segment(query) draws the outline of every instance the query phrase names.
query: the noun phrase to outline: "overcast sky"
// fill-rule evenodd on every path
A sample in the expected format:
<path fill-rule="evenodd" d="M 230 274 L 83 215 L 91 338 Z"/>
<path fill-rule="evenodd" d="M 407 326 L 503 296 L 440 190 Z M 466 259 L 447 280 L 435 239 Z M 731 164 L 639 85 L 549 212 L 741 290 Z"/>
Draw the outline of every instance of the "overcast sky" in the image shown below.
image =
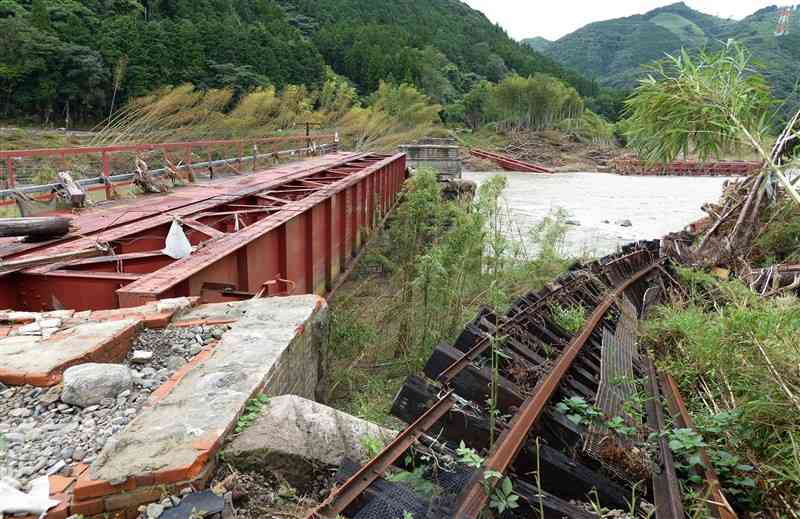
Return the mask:
<path fill-rule="evenodd" d="M 494 22 L 499 24 L 515 39 L 539 36 L 554 40 L 592 22 L 644 13 L 658 7 L 674 3 L 675 0 L 488 0 L 463 0 L 472 7 L 481 11 Z M 740 19 L 766 6 L 795 4 L 797 0 L 765 0 L 686 0 L 687 5 L 702 12 L 719 16 Z"/>

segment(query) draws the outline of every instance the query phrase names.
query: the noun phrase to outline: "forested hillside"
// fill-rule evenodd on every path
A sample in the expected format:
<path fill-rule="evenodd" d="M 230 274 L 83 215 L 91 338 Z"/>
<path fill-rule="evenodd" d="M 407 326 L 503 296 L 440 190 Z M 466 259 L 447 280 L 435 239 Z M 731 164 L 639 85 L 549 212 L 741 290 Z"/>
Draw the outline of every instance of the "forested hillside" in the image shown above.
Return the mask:
<path fill-rule="evenodd" d="M 4 116 L 36 115 L 43 120 L 96 120 L 108 114 L 113 99 L 117 106 L 130 97 L 144 94 L 161 85 L 191 82 L 199 85 L 244 88 L 269 82 L 279 86 L 288 83 L 320 84 L 324 76 L 324 63 L 318 51 L 287 23 L 280 9 L 269 0 L 153 0 L 141 2 L 130 0 L 0 0 L 0 113 Z"/>
<path fill-rule="evenodd" d="M 541 37 L 534 37 L 522 40 L 522 43 L 532 48 L 538 52 L 544 53 L 547 49 L 553 42 L 545 38 Z"/>
<path fill-rule="evenodd" d="M 202 88 L 227 87 L 239 92 L 270 84 L 279 89 L 288 84 L 305 85 L 312 89 L 321 86 L 326 76 L 326 65 L 352 82 L 363 97 L 377 90 L 380 81 L 411 82 L 444 106 L 455 102 L 482 80 L 499 81 L 511 72 L 527 75 L 542 71 L 564 79 L 586 97 L 597 94 L 597 85 L 561 68 L 550 59 L 514 41 L 481 14 L 456 0 L 395 0 L 388 2 L 357 0 L 0 0 L 0 117 L 7 119 L 25 117 L 52 123 L 91 123 L 101 120 L 132 97 L 144 95 L 161 86 L 191 83 Z"/>
<path fill-rule="evenodd" d="M 373 0 L 277 0 L 287 11 L 290 21 L 309 35 L 336 72 L 353 79 L 362 91 L 374 90 L 380 80 L 413 81 L 439 101 L 446 102 L 456 93 L 465 92 L 478 80 L 501 81 L 510 71 L 525 76 L 538 72 L 544 72 L 566 80 L 583 95 L 593 95 L 595 86 L 576 74 L 563 69 L 553 61 L 512 40 L 501 27 L 492 24 L 482 13 L 457 0 L 394 0 L 390 2 L 377 2 Z"/>
<path fill-rule="evenodd" d="M 602 85 L 629 89 L 643 73 L 641 66 L 664 57 L 664 53 L 674 53 L 685 47 L 690 51 L 705 47 L 713 49 L 730 38 L 738 40 L 753 52 L 755 59 L 764 66 L 763 72 L 770 82 L 777 97 L 784 99 L 791 95 L 800 76 L 800 11 L 794 11 L 787 34 L 778 38 L 774 35 L 778 20 L 778 7 L 765 8 L 740 21 L 727 20 L 696 11 L 680 2 L 644 14 L 590 24 L 540 49 L 563 65 L 591 78 L 597 79 Z"/>

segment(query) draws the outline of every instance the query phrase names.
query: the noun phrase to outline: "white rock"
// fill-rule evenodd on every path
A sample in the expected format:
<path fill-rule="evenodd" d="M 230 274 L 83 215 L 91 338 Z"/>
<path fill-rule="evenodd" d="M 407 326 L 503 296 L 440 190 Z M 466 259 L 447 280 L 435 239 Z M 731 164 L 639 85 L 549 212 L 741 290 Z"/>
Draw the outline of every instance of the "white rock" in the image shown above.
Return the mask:
<path fill-rule="evenodd" d="M 131 363 L 138 364 L 143 364 L 149 362 L 153 357 L 153 352 L 149 351 L 141 350 L 135 350 L 132 354 Z"/>
<path fill-rule="evenodd" d="M 75 315 L 75 310 L 56 310 L 54 311 L 50 311 L 43 314 L 44 318 L 56 318 L 62 320 L 69 319 Z"/>
<path fill-rule="evenodd" d="M 191 306 L 191 302 L 188 298 L 183 297 L 179 298 L 165 299 L 159 301 L 156 306 L 158 312 L 175 311 L 187 308 Z"/>
<path fill-rule="evenodd" d="M 30 409 L 26 408 L 17 408 L 12 410 L 9 414 L 14 417 L 23 418 L 25 418 L 31 416 L 32 412 Z"/>
<path fill-rule="evenodd" d="M 29 324 L 21 326 L 17 331 L 17 335 L 35 336 L 39 335 L 38 336 L 42 335 L 42 328 L 38 322 L 34 322 Z"/>
<path fill-rule="evenodd" d="M 63 388 L 61 399 L 64 403 L 85 407 L 97 404 L 102 404 L 105 399 L 115 399 L 118 394 L 132 388 L 133 383 L 130 371 L 126 366 L 111 364 L 84 364 L 68 368 L 64 373 L 63 380 Z"/>
<path fill-rule="evenodd" d="M 305 484 L 310 472 L 309 467 L 321 464 L 337 466 L 345 457 L 361 461 L 369 459 L 364 447 L 364 440 L 368 438 L 386 444 L 395 436 L 395 432 L 326 406 L 294 395 L 286 395 L 271 399 L 255 422 L 234 439 L 226 449 L 226 463 L 229 459 L 235 467 L 246 468 L 262 467 L 266 470 L 278 473 L 294 486 Z"/>
<path fill-rule="evenodd" d="M 8 311 L 0 313 L 0 321 L 14 323 L 27 322 L 34 321 L 39 318 L 41 314 L 32 312 L 26 312 Z"/>
<path fill-rule="evenodd" d="M 62 320 L 57 318 L 45 318 L 39 320 L 38 323 L 41 328 L 58 328 L 62 325 Z"/>

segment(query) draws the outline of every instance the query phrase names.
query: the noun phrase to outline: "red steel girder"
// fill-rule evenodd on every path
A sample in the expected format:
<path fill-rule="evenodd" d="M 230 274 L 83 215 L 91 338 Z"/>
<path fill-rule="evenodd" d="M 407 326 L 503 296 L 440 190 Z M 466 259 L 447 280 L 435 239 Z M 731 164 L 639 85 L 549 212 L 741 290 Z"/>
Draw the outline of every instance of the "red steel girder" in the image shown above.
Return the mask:
<path fill-rule="evenodd" d="M 76 309 L 98 309 L 134 305 L 138 301 L 185 295 L 200 295 L 205 283 L 226 283 L 244 291 L 255 292 L 267 281 L 283 276 L 296 279 L 297 293 L 312 292 L 323 294 L 330 287 L 360 246 L 361 229 L 370 229 L 374 221 L 386 211 L 405 180 L 405 155 L 351 155 L 325 161 L 308 161 L 319 167 L 294 168 L 293 173 L 281 175 L 265 174 L 261 182 L 252 180 L 262 174 L 240 178 L 213 197 L 203 196 L 199 202 L 180 205 L 165 204 L 170 210 L 154 212 L 146 204 L 138 211 L 149 216 L 74 240 L 48 245 L 35 256 L 82 252 L 102 243 L 112 245 L 113 252 L 90 263 L 70 260 L 25 270 L 0 279 L 1 284 L 18 293 L 6 306 L 36 310 L 50 309 L 56 305 Z M 190 257 L 177 261 L 159 253 L 174 217 L 180 217 L 190 242 L 199 247 Z M 348 176 L 329 178 L 327 168 L 344 166 L 354 168 Z M 326 178 L 318 188 L 290 189 L 294 184 L 305 179 L 317 182 L 320 177 Z M 163 196 L 151 200 L 158 209 L 164 206 Z M 78 290 L 81 278 L 85 279 L 88 290 Z M 260 200 L 272 206 L 258 205 Z M 237 208 L 243 205 L 254 209 Z"/>
<path fill-rule="evenodd" d="M 31 243 L 22 243 L 13 238 L 0 238 L 0 258 L 7 259 L 72 241 L 153 217 L 166 212 L 175 213 L 188 206 L 213 199 L 218 199 L 212 205 L 218 204 L 227 196 L 236 197 L 247 191 L 258 191 L 265 182 L 272 181 L 278 183 L 291 179 L 305 176 L 324 169 L 344 164 L 349 160 L 354 160 L 361 155 L 349 153 L 336 153 L 320 158 L 287 164 L 241 177 L 228 178 L 205 184 L 197 184 L 183 187 L 168 195 L 140 197 L 135 199 L 121 200 L 99 208 L 86 210 L 79 216 L 73 219 L 73 224 L 77 229 L 64 237 L 45 242 Z"/>
<path fill-rule="evenodd" d="M 404 155 L 397 155 L 377 161 L 363 161 L 367 167 L 328 186 L 314 190 L 304 199 L 288 203 L 272 214 L 238 232 L 212 241 L 195 253 L 133 283 L 118 291 L 121 306 L 136 306 L 144 302 L 180 295 L 197 295 L 203 283 L 210 282 L 235 284 L 243 291 L 255 291 L 266 281 L 278 274 L 285 274 L 287 278 L 296 283 L 298 293 L 324 293 L 332 280 L 331 270 L 334 264 L 334 256 L 341 256 L 341 251 L 333 248 L 333 234 L 339 230 L 336 225 L 337 209 L 354 220 L 352 236 L 355 240 L 361 228 L 370 229 L 375 215 L 386 211 L 385 203 L 379 209 L 366 193 L 374 193 L 380 198 L 392 197 L 399 191 L 405 170 Z M 361 199 L 354 205 L 347 206 L 343 192 L 354 191 L 361 194 Z M 374 181 L 392 176 L 390 192 L 382 192 L 390 183 Z"/>

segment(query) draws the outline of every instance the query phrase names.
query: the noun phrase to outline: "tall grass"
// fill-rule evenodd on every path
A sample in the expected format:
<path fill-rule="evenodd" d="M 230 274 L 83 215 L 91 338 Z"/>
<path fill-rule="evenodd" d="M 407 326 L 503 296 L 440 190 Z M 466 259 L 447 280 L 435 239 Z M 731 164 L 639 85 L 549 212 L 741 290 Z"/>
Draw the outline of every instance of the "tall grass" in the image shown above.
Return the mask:
<path fill-rule="evenodd" d="M 679 304 L 661 307 L 654 319 L 647 323 L 647 336 L 664 354 L 663 368 L 672 373 L 679 385 L 694 418 L 712 449 L 720 454 L 717 459 L 730 460 L 729 453 L 738 460 L 730 471 L 721 470 L 726 491 L 740 507 L 754 510 L 773 509 L 785 512 L 800 510 L 800 388 L 800 302 L 793 295 L 771 300 L 762 298 L 737 281 L 722 281 L 701 272 L 683 270 L 681 275 L 688 288 L 687 300 Z M 740 471 L 749 465 L 754 467 L 753 475 Z"/>
<path fill-rule="evenodd" d="M 383 83 L 373 95 L 360 102 L 353 87 L 342 78 L 331 74 L 320 91 L 310 91 L 305 86 L 289 85 L 279 91 L 271 86 L 256 89 L 237 97 L 232 89 L 201 89 L 189 84 L 161 89 L 148 96 L 135 99 L 113 116 L 95 139 L 95 143 L 184 141 L 204 139 L 229 139 L 275 135 L 301 131 L 308 122 L 326 129 L 339 131 L 346 147 L 354 149 L 389 150 L 400 144 L 434 133 L 440 129 L 439 113 L 441 108 L 411 85 Z"/>
<path fill-rule="evenodd" d="M 567 267 L 568 261 L 561 255 L 565 225 L 557 218 L 549 219 L 534 231 L 534 240 L 540 243 L 539 252 L 532 253 L 507 236 L 519 235 L 508 231 L 511 221 L 502 198 L 505 180 L 497 176 L 482 185 L 477 199 L 469 202 L 443 202 L 434 172 L 424 170 L 406 182 L 403 201 L 387 228 L 368 251 L 354 277 L 332 303 L 332 327 L 327 386 L 329 403 L 362 417 L 382 423 L 392 423 L 387 414 L 393 397 L 407 375 L 420 371 L 436 345 L 444 341 L 452 341 L 481 304 L 490 304 L 502 311 L 517 295 L 539 288 Z"/>

